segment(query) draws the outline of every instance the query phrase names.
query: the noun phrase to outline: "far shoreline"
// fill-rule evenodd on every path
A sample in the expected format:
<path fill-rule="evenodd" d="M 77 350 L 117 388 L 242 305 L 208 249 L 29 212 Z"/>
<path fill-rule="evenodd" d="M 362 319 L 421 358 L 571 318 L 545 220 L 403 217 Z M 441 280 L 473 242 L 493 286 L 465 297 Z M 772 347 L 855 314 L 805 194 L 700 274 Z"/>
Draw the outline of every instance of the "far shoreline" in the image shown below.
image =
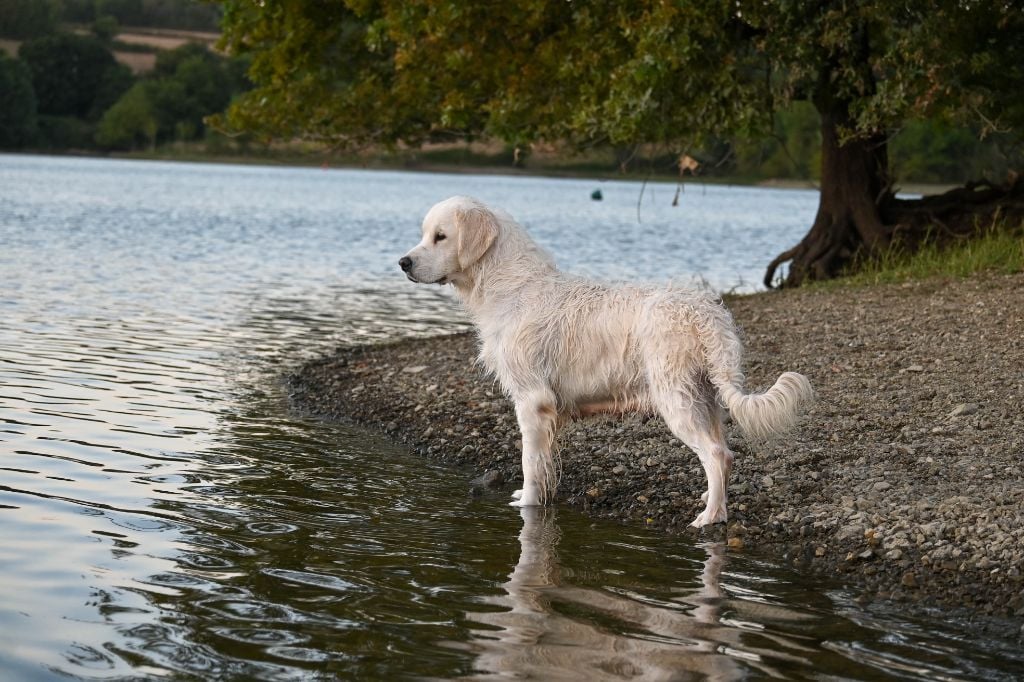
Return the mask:
<path fill-rule="evenodd" d="M 179 163 L 249 166 L 261 166 L 271 168 L 320 168 L 325 170 L 398 171 L 414 173 L 592 180 L 596 182 L 619 181 L 641 185 L 654 183 L 689 186 L 696 185 L 750 187 L 765 189 L 819 191 L 817 181 L 810 179 L 771 178 L 753 178 L 730 176 L 687 176 L 681 179 L 675 175 L 666 173 L 647 175 L 639 173 L 620 173 L 613 170 L 575 170 L 571 168 L 545 167 L 516 167 L 507 165 L 443 163 L 433 162 L 389 162 L 374 160 L 365 163 L 351 160 L 334 160 L 313 154 L 257 155 L 162 152 L 96 153 L 91 150 L 0 150 L 0 154 L 16 156 L 148 161 Z M 909 182 L 899 186 L 900 193 L 920 195 L 940 194 L 957 186 L 949 183 L 921 183 Z"/>

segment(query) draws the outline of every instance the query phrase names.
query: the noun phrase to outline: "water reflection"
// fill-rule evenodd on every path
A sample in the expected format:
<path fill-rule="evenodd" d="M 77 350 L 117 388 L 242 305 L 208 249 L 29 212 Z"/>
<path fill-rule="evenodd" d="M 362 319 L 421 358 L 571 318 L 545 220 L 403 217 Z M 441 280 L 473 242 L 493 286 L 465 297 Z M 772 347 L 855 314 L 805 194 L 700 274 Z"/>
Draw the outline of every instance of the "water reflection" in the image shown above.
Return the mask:
<path fill-rule="evenodd" d="M 735 680 L 754 671 L 775 677 L 782 674 L 770 661 L 774 659 L 805 665 L 809 662 L 799 654 L 810 651 L 796 640 L 776 638 L 777 648 L 769 649 L 744 643 L 744 629 L 734 621 L 723 625 L 723 609 L 727 606 L 720 579 L 726 562 L 725 546 L 718 543 L 701 545 L 705 554 L 693 590 L 681 590 L 668 601 L 655 600 L 628 590 L 617 592 L 578 585 L 563 579 L 557 548 L 561 536 L 555 509 L 521 508 L 523 525 L 519 535 L 520 557 L 503 588 L 506 594 L 486 600 L 503 610 L 473 615 L 473 620 L 489 629 L 478 633 L 470 649 L 476 653 L 476 671 L 504 676 L 543 679 L 601 679 L 607 677 L 628 679 L 671 680 L 692 672 L 714 680 Z M 793 618 L 805 619 L 811 616 L 792 613 Z M 750 629 L 759 630 L 758 625 L 746 624 Z"/>

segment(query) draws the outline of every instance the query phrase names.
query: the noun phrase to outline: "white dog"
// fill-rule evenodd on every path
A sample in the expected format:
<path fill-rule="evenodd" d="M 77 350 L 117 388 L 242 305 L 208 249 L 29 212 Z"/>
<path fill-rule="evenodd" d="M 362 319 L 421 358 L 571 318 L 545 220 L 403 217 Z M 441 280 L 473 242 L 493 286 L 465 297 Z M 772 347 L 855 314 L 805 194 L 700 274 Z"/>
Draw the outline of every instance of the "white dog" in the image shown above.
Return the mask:
<path fill-rule="evenodd" d="M 708 479 L 705 508 L 691 524 L 698 527 L 727 520 L 726 491 L 734 455 L 726 445 L 722 403 L 746 434 L 758 439 L 781 433 L 794 422 L 801 404 L 813 396 L 806 377 L 787 371 L 763 394 L 745 394 L 740 366 L 742 348 L 730 313 L 713 296 L 700 291 L 626 284 L 611 286 L 560 273 L 552 260 L 509 215 L 467 197 L 452 197 L 433 206 L 423 221 L 421 242 L 398 261 L 412 282 L 452 284 L 479 330 L 481 362 L 493 373 L 513 401 L 522 437 L 523 488 L 515 492 L 513 506 L 541 505 L 553 501 L 558 476 L 552 452 L 558 426 L 571 418 L 606 412 L 659 412 L 675 436 L 697 453 Z"/>

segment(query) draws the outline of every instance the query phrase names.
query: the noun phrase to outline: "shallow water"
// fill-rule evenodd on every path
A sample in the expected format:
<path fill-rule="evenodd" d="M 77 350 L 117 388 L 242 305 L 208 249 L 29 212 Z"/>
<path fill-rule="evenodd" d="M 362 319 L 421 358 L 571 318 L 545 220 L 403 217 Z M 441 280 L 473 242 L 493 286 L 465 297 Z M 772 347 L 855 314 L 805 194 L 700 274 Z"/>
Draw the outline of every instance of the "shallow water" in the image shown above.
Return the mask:
<path fill-rule="evenodd" d="M 686 278 L 696 273 L 723 287 L 756 280 L 764 260 L 799 237 L 814 208 L 813 194 L 688 186 L 681 213 L 668 207 L 673 187 L 648 187 L 641 224 L 635 215 L 638 184 L 605 182 L 603 204 L 588 200 L 593 182 L 0 156 L 0 670 L 2 679 L 370 679 L 532 676 L 538 679 L 685 679 L 696 677 L 1011 679 L 1024 661 L 1013 644 L 986 640 L 957 623 L 860 609 L 844 590 L 750 556 L 637 528 L 591 521 L 569 510 L 515 511 L 502 495 L 469 497 L 466 473 L 437 466 L 364 432 L 289 415 L 277 380 L 285 369 L 341 343 L 368 342 L 466 327 L 444 290 L 405 283 L 393 262 L 416 239 L 418 218 L 438 197 L 468 192 L 511 208 L 573 269 L 622 278 Z"/>

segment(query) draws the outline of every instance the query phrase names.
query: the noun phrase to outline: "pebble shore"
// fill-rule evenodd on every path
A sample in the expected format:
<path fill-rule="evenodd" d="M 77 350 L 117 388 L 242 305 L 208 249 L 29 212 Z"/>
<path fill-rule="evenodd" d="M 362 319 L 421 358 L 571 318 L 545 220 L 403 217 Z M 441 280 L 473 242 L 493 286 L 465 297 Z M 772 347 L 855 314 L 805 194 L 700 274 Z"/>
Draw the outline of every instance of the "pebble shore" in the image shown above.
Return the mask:
<path fill-rule="evenodd" d="M 765 446 L 750 443 L 730 425 L 730 443 L 737 455 L 729 492 L 730 522 L 698 531 L 688 525 L 699 512 L 705 481 L 698 459 L 669 433 L 660 418 L 592 419 L 568 425 L 560 434 L 561 479 L 558 499 L 590 514 L 726 542 L 734 552 L 750 548 L 772 552 L 780 561 L 859 585 L 865 597 L 953 608 L 1013 630 L 1024 624 L 1024 274 L 843 289 L 771 292 L 726 299 L 743 333 L 748 390 L 766 388 L 785 369 L 807 374 L 819 398 L 791 435 Z M 513 490 L 520 479 L 518 432 L 510 403 L 474 361 L 477 346 L 473 335 L 461 334 L 377 346 L 347 347 L 302 366 L 287 379 L 293 407 L 304 413 L 374 427 L 425 456 L 472 468 L 478 478 L 466 484 Z"/>

